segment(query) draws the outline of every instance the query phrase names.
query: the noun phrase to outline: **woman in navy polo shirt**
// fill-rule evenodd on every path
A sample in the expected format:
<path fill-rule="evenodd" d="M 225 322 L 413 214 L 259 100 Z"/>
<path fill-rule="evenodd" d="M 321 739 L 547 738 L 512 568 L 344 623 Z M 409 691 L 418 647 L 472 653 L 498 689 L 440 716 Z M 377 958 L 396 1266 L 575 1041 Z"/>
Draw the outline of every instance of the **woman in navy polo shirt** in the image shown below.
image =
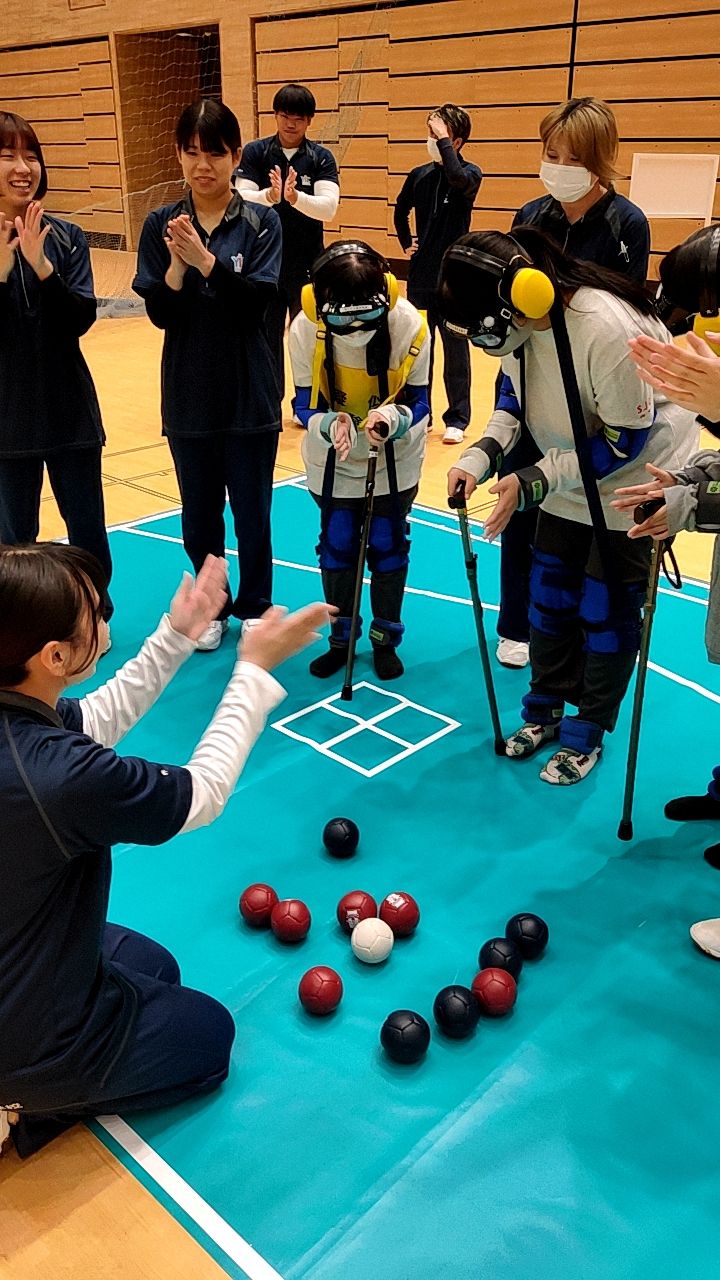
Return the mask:
<path fill-rule="evenodd" d="M 101 453 L 104 437 L 96 392 L 78 341 L 96 320 L 96 304 L 87 239 L 79 227 L 45 213 L 42 202 L 47 192 L 47 173 L 40 143 L 31 125 L 17 114 L 0 111 L 0 542 L 11 544 L 32 542 L 37 538 L 44 465 L 71 543 L 92 552 L 100 562 L 109 581 L 112 567 L 106 530 L 101 475 Z M 113 613 L 109 596 L 106 601 L 106 619 Z"/>
<path fill-rule="evenodd" d="M 0 547 L 0 802 L 3 814 L 0 876 L 0 1148 L 14 1117 L 13 1137 L 20 1155 L 29 1155 L 78 1120 L 101 1112 L 136 1111 L 167 1105 L 216 1088 L 227 1076 L 235 1026 L 229 1012 L 211 997 L 181 986 L 177 962 L 163 947 L 135 932 L 106 923 L 111 873 L 111 846 L 122 841 L 153 846 L 212 822 L 222 811 L 269 712 L 285 694 L 268 671 L 310 642 L 333 610 L 314 604 L 289 617 L 274 609 L 244 638 L 232 675 L 212 720 L 185 768 L 117 754 L 112 748 L 151 707 L 224 603 L 227 565 L 211 556 L 194 581 L 186 574 L 168 613 L 137 655 L 104 686 L 79 700 L 62 698 L 65 688 L 91 675 L 107 636 L 102 616 L 106 584 L 100 565 L 84 551 L 54 543 L 14 548 Z"/>
<path fill-rule="evenodd" d="M 225 494 L 229 496 L 238 545 L 239 583 L 237 597 L 228 599 L 217 619 L 212 620 L 198 646 L 203 651 L 218 648 L 231 613 L 243 620 L 259 617 L 270 605 L 272 581 L 270 513 L 274 464 L 281 422 L 280 397 L 276 369 L 265 332 L 265 310 L 276 294 L 281 258 L 281 226 L 275 210 L 245 203 L 231 188 L 231 177 L 241 155 L 240 127 L 234 114 L 216 99 L 202 99 L 182 112 L 176 128 L 177 154 L 188 190 L 182 200 L 149 213 L 142 231 L 134 289 L 145 299 L 148 316 L 165 334 L 162 359 L 162 420 L 176 469 L 182 501 L 182 524 L 185 549 L 197 573 L 208 554 L 223 556 L 225 544 Z"/>

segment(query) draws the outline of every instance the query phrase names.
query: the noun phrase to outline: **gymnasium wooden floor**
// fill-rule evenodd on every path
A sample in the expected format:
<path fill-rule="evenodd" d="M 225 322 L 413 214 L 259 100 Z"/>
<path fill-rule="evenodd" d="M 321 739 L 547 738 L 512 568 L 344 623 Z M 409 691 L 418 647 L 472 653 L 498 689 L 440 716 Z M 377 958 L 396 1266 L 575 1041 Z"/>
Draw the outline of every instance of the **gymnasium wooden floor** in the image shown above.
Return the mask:
<path fill-rule="evenodd" d="M 129 1175 L 88 1131 L 80 1127 L 56 1142 L 39 1157 L 23 1164 L 12 1153 L 0 1160 L 0 1256 L 3 1280 L 100 1280 L 208 1280 L 225 1274 L 145 1189 Z M 177 508 L 180 502 L 168 448 L 159 435 L 159 365 L 161 336 L 143 317 L 99 322 L 83 342 L 98 390 L 108 437 L 104 466 L 107 524 L 116 524 Z M 445 473 L 462 449 L 443 446 L 439 426 L 430 437 L 419 501 L 445 509 Z M 496 365 L 473 351 L 473 400 L 475 425 L 468 434 L 472 439 L 480 435 L 490 407 Z M 685 574 L 706 579 L 712 540 L 686 537 L 678 540 L 679 559 Z M 288 422 L 279 447 L 278 478 L 301 472 L 300 431 Z M 62 537 L 64 530 L 49 490 L 43 497 L 41 537 Z M 438 375 L 434 397 L 436 421 L 440 424 L 443 405 L 442 381 Z M 486 499 L 481 495 L 476 508 L 480 512 Z"/>

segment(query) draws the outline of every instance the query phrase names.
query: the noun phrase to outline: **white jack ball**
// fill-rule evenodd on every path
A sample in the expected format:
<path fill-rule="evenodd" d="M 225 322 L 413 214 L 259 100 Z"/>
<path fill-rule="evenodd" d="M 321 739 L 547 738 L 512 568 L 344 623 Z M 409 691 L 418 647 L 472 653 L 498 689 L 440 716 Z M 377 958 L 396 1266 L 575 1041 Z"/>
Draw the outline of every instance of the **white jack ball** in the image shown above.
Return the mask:
<path fill-rule="evenodd" d="M 352 950 L 357 958 L 367 964 L 377 964 L 385 960 L 391 952 L 394 942 L 394 935 L 390 926 L 377 917 L 370 917 L 359 922 L 353 931 L 351 937 Z"/>

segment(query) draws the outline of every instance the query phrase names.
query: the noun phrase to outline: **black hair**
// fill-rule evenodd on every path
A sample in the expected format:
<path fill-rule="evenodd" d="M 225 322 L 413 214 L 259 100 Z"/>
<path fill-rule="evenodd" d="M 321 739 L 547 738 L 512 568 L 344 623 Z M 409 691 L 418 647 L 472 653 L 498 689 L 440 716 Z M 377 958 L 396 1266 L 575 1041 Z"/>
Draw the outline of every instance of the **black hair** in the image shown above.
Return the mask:
<path fill-rule="evenodd" d="M 463 145 L 469 139 L 471 132 L 471 118 L 465 110 L 451 103 L 446 103 L 430 114 L 439 116 L 448 128 L 452 140 L 461 139 Z"/>
<path fill-rule="evenodd" d="M 455 242 L 481 251 L 508 263 L 520 253 L 528 257 L 528 264 L 541 270 L 552 282 L 557 297 L 582 287 L 604 290 L 646 316 L 654 314 L 653 303 L 647 290 L 635 281 L 621 274 L 569 256 L 547 235 L 533 227 L 521 226 L 513 229 L 512 236 L 496 231 L 470 233 Z M 442 262 L 439 286 L 440 311 L 445 318 L 459 325 L 470 325 L 497 306 L 499 278 L 446 256 Z"/>
<path fill-rule="evenodd" d="M 197 135 L 201 150 L 210 153 L 238 152 L 242 147 L 240 126 L 236 116 L 221 100 L 214 98 L 202 97 L 184 109 L 177 122 L 175 134 L 176 144 L 179 150 L 186 151 Z"/>
<path fill-rule="evenodd" d="M 35 131 L 29 122 L 15 113 L 0 110 L 0 149 L 23 149 L 34 153 L 39 161 L 41 173 L 39 185 L 33 198 L 42 200 L 48 189 L 48 180 L 46 166 L 41 146 Z"/>
<path fill-rule="evenodd" d="M 306 118 L 313 118 L 316 112 L 316 101 L 314 95 L 306 86 L 294 82 L 286 85 L 276 92 L 271 106 L 274 113 L 282 112 L 289 115 L 295 115 Z"/>
<path fill-rule="evenodd" d="M 671 250 L 660 262 L 659 273 L 664 295 L 679 309 L 688 313 L 696 313 L 701 305 L 701 297 L 709 282 L 704 278 L 708 272 L 707 259 L 710 242 L 717 230 L 717 226 L 710 225 L 697 231 Z M 720 294 L 720 261 L 719 257 L 715 290 L 716 299 Z"/>
<path fill-rule="evenodd" d="M 21 684 L 28 675 L 27 662 L 51 641 L 78 643 L 83 618 L 90 617 L 91 638 L 78 662 L 75 673 L 82 671 L 97 648 L 99 623 L 106 604 L 108 582 L 99 562 L 89 553 L 76 547 L 55 543 L 36 543 L 30 545 L 0 546 L 0 687 L 12 689 Z"/>
<path fill-rule="evenodd" d="M 385 273 L 390 269 L 385 259 L 365 241 L 352 241 L 362 251 L 339 254 L 322 263 L 327 251 L 323 251 L 311 269 L 311 274 L 318 312 L 326 302 L 331 301 L 349 304 L 363 302 L 380 293 L 386 293 Z M 388 397 L 388 373 L 391 349 L 388 316 L 386 312 L 365 350 L 367 373 L 378 378 L 381 403 Z M 327 324 L 325 328 L 325 367 L 330 397 L 330 408 L 334 410 L 336 394 L 333 341 L 334 337 L 332 326 Z"/>

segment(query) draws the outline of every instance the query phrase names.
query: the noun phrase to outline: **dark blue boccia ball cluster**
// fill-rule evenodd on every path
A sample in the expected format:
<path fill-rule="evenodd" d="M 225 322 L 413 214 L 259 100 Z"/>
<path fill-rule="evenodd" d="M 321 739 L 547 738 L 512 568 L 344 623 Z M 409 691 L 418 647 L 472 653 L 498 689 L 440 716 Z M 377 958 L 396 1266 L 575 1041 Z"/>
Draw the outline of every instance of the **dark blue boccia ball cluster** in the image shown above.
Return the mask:
<path fill-rule="evenodd" d="M 517 981 L 525 960 L 536 960 L 548 944 L 549 932 L 547 924 L 537 915 L 525 912 L 514 915 L 507 923 L 504 936 L 491 938 L 483 944 L 479 956 L 479 969 L 496 968 L 505 970 Z M 380 1037 L 383 1048 L 394 1061 L 405 1064 L 418 1062 L 426 1052 L 430 1042 L 430 1028 L 425 1019 L 415 1011 L 402 1009 L 392 1012 L 383 1025 Z M 475 1030 L 480 1016 L 480 1005 L 472 990 L 460 984 L 453 984 L 443 988 L 436 996 L 433 1006 L 433 1014 L 439 1030 L 450 1039 L 464 1039 Z"/>

